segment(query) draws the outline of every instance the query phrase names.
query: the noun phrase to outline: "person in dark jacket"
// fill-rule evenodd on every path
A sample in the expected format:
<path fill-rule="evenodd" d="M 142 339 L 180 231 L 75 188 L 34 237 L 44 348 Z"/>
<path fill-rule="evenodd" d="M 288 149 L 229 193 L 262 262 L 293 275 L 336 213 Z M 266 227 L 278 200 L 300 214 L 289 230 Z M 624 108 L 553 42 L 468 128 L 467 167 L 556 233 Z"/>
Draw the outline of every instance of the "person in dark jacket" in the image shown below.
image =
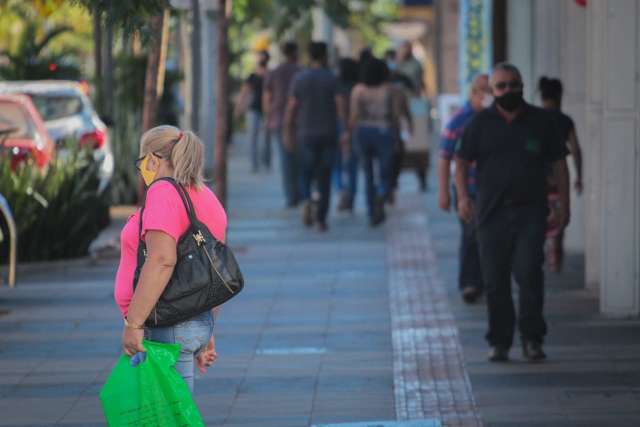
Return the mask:
<path fill-rule="evenodd" d="M 539 361 L 547 358 L 542 347 L 547 328 L 543 313 L 544 287 L 543 265 L 545 232 L 548 212 L 547 201 L 547 176 L 550 168 L 558 186 L 559 204 L 555 213 L 557 223 L 564 227 L 569 221 L 568 171 L 566 161 L 566 147 L 562 141 L 553 116 L 548 112 L 525 102 L 523 98 L 523 85 L 520 71 L 510 63 L 500 63 L 494 67 L 490 82 L 495 101 L 491 107 L 476 114 L 466 128 L 456 154 L 456 184 L 459 216 L 466 222 L 476 221 L 481 263 L 487 300 L 489 328 L 486 337 L 490 345 L 489 360 L 495 362 L 508 360 L 516 323 L 516 314 L 511 293 L 511 275 L 519 285 L 519 309 L 517 323 L 521 338 L 524 357 L 530 361 Z M 475 202 L 468 193 L 468 175 L 471 162 L 476 162 L 477 194 Z"/>

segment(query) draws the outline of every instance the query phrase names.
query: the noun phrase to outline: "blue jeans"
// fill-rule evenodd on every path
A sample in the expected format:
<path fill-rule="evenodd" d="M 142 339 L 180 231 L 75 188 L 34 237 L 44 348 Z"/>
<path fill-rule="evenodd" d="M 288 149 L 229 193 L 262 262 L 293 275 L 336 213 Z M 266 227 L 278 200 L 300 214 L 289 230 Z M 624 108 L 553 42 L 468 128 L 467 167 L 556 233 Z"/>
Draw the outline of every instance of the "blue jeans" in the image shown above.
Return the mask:
<path fill-rule="evenodd" d="M 345 191 L 348 193 L 350 201 L 353 202 L 357 189 L 358 167 L 358 160 L 356 151 L 352 148 L 348 159 L 344 159 L 343 156 L 342 150 L 338 150 L 336 156 L 336 161 L 332 172 L 334 187 L 339 191 Z"/>
<path fill-rule="evenodd" d="M 363 166 L 365 177 L 368 212 L 370 217 L 373 215 L 377 198 L 386 198 L 391 190 L 392 178 L 391 174 L 392 170 L 394 139 L 393 135 L 390 129 L 385 129 L 374 127 L 360 126 L 356 128 L 355 139 L 360 161 Z M 377 176 L 374 172 L 374 168 L 378 171 Z"/>
<path fill-rule="evenodd" d="M 195 358 L 201 351 L 205 349 L 213 333 L 213 327 L 214 323 L 211 311 L 207 311 L 196 316 L 188 320 L 169 327 L 153 328 L 147 328 L 145 331 L 145 336 L 148 340 L 172 344 L 176 343 L 181 345 L 180 355 L 175 367 L 184 379 L 192 392 L 194 387 L 195 365 Z"/>
<path fill-rule="evenodd" d="M 261 165 L 268 170 L 271 166 L 271 148 L 269 135 L 262 125 L 262 113 L 254 110 L 249 110 L 248 112 L 250 147 L 251 165 L 254 172 L 258 171 Z"/>
<path fill-rule="evenodd" d="M 337 150 L 336 137 L 315 137 L 301 140 L 300 149 L 300 155 L 302 167 L 300 178 L 300 192 L 302 200 L 311 200 L 312 185 L 319 195 L 318 207 L 315 220 L 321 223 L 325 222 L 329 208 L 331 185 L 331 171 L 334 164 Z"/>
<path fill-rule="evenodd" d="M 297 143 L 293 150 L 288 150 L 283 146 L 282 135 L 282 129 L 269 129 L 267 139 L 274 138 L 276 143 L 279 147 L 280 155 L 280 163 L 283 189 L 287 206 L 291 207 L 297 205 L 300 200 L 298 189 L 299 185 L 299 158 Z"/>
<path fill-rule="evenodd" d="M 479 291 L 483 290 L 482 266 L 480 260 L 479 247 L 477 235 L 477 227 L 475 219 L 470 223 L 460 220 L 461 231 L 459 253 L 459 273 L 458 277 L 459 291 L 467 287 L 472 287 Z M 452 188 L 453 198 L 453 206 L 457 211 L 457 192 L 454 185 Z M 475 204 L 475 197 L 473 192 L 469 190 L 469 194 Z"/>

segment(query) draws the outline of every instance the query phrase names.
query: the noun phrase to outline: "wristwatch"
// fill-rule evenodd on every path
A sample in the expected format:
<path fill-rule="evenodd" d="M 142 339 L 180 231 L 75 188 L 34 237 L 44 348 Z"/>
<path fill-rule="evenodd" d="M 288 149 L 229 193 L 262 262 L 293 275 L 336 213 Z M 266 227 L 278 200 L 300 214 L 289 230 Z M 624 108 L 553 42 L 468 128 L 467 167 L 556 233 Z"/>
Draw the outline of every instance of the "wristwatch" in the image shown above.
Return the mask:
<path fill-rule="evenodd" d="M 124 319 L 124 323 L 125 327 L 132 329 L 136 329 L 140 330 L 144 329 L 144 325 L 137 325 L 130 323 L 126 317 Z"/>

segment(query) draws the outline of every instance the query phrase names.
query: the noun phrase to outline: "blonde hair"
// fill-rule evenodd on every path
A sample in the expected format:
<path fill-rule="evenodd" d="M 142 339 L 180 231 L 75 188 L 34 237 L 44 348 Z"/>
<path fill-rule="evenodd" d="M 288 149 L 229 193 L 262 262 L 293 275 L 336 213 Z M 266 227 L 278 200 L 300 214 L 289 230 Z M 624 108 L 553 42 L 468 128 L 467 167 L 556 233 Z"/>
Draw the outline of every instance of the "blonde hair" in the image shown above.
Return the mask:
<path fill-rule="evenodd" d="M 182 131 L 174 126 L 162 125 L 153 128 L 147 131 L 142 135 L 140 145 L 140 155 L 144 156 L 150 153 L 155 153 L 169 161 L 173 169 L 173 177 L 180 185 L 198 187 L 202 186 L 204 181 L 203 176 L 204 146 L 196 134 L 191 131 Z"/>

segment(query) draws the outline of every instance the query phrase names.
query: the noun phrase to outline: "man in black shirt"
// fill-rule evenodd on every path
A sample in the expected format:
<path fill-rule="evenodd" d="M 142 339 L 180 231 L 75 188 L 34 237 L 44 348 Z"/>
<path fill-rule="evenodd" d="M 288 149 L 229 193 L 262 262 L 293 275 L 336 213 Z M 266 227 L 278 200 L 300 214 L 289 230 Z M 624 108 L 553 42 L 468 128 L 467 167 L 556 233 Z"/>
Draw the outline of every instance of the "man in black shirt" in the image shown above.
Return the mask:
<path fill-rule="evenodd" d="M 291 86 L 284 121 L 285 130 L 283 144 L 291 151 L 297 144 L 300 155 L 301 166 L 299 184 L 299 192 L 303 202 L 303 223 L 308 226 L 316 225 L 318 231 L 323 232 L 327 230 L 326 220 L 330 202 L 331 169 L 334 164 L 338 147 L 338 111 L 344 111 L 343 98 L 338 92 L 338 81 L 327 65 L 328 55 L 326 42 L 311 42 L 309 46 L 310 67 L 296 75 Z M 313 188 L 318 194 L 317 201 L 313 196 Z"/>
<path fill-rule="evenodd" d="M 530 362 L 546 358 L 542 348 L 546 327 L 543 315 L 544 281 L 542 266 L 544 260 L 543 249 L 548 211 L 546 197 L 547 191 L 546 182 L 547 172 L 550 167 L 558 185 L 560 200 L 557 222 L 565 227 L 569 217 L 568 172 L 565 159 L 566 147 L 559 134 L 555 120 L 549 113 L 525 102 L 522 96 L 523 85 L 519 70 L 511 64 L 501 63 L 494 68 L 491 78 L 491 86 L 495 101 L 491 107 L 478 113 L 467 126 L 457 150 L 456 167 L 456 187 L 459 195 L 458 210 L 462 220 L 471 221 L 475 215 L 482 268 L 487 297 L 489 328 L 486 337 L 491 347 L 489 354 L 489 361 L 506 361 L 512 344 L 515 327 L 515 311 L 511 293 L 511 273 L 520 287 L 518 324 L 523 346 L 523 354 Z M 477 166 L 477 193 L 475 207 L 467 192 L 467 177 L 469 165 L 474 160 Z"/>

